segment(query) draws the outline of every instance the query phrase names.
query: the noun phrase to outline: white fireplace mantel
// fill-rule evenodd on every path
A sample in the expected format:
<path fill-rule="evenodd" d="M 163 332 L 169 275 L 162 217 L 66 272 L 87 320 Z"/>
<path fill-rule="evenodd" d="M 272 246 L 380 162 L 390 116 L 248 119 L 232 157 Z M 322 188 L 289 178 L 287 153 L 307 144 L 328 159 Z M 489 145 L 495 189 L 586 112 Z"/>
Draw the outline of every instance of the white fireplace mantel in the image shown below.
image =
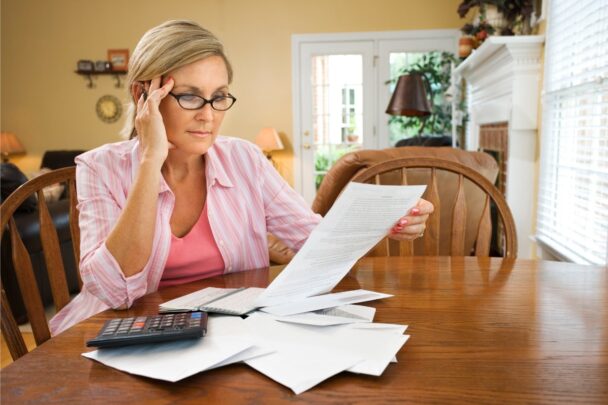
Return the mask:
<path fill-rule="evenodd" d="M 518 256 L 524 258 L 532 258 L 533 245 L 530 236 L 534 231 L 532 220 L 535 195 L 537 128 L 541 70 L 541 56 L 544 40 L 544 36 L 491 36 L 453 71 L 453 77 L 459 82 L 461 77 L 466 80 L 469 118 L 468 129 L 465 145 L 467 150 L 477 150 L 479 146 L 479 125 L 502 122 L 508 122 L 508 156 L 506 190 L 506 198 L 514 217 L 518 234 Z"/>

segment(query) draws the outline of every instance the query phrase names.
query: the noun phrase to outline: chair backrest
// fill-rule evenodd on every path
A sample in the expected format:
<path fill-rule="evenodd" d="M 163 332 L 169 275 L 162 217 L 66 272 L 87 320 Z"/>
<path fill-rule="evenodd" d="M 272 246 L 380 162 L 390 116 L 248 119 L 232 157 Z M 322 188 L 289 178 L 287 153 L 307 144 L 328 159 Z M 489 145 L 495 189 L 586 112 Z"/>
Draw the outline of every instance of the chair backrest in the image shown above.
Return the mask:
<path fill-rule="evenodd" d="M 478 172 L 462 164 L 444 159 L 421 157 L 417 158 L 399 158 L 380 163 L 363 170 L 353 177 L 352 181 L 365 183 L 403 185 L 428 184 L 423 197 L 434 204 L 435 212 L 429 218 L 424 236 L 415 242 L 409 241 L 397 242 L 386 238 L 374 248 L 370 255 L 409 255 L 420 254 L 432 256 L 442 254 L 442 244 L 447 246 L 449 256 L 489 256 L 492 236 L 491 206 L 495 207 L 500 224 L 499 233 L 504 257 L 513 258 L 517 256 L 517 241 L 515 224 L 510 210 L 504 197 L 494 185 Z M 439 180 L 441 176 L 446 177 L 442 183 L 455 185 L 454 195 L 447 204 L 440 196 Z M 467 190 L 477 189 L 482 197 L 475 203 L 481 203 L 481 209 L 477 212 L 471 210 L 467 202 Z M 473 247 L 469 250 L 466 246 L 467 235 L 473 235 Z M 479 219 L 471 226 L 467 218 L 472 214 Z M 444 211 L 450 213 L 450 221 L 442 221 Z M 451 180 L 446 178 L 451 175 Z"/>
<path fill-rule="evenodd" d="M 54 304 L 57 311 L 69 303 L 70 298 L 57 231 L 44 198 L 43 189 L 57 183 L 66 183 L 68 188 L 70 229 L 75 263 L 79 263 L 80 251 L 79 246 L 80 236 L 78 221 L 75 175 L 75 167 L 68 167 L 49 172 L 26 182 L 12 193 L 0 206 L 0 215 L 3 237 L 7 226 L 11 244 L 11 254 L 18 284 L 21 292 L 36 344 L 39 345 L 51 337 L 40 293 L 32 267 L 32 262 L 19 233 L 13 217 L 14 211 L 30 196 L 36 194 L 40 228 L 40 238 Z M 20 333 L 14 330 L 17 326 L 2 288 L 2 331 L 12 356 L 15 359 L 26 353 L 22 349 L 26 346 Z M 78 274 L 78 283 L 82 288 L 82 282 Z"/>
<path fill-rule="evenodd" d="M 311 207 L 313 211 L 325 216 L 343 189 L 353 177 L 362 171 L 378 163 L 398 158 L 415 158 L 419 157 L 436 158 L 460 163 L 480 173 L 492 183 L 496 180 L 499 170 L 496 160 L 487 153 L 474 151 L 466 151 L 461 149 L 449 147 L 437 147 L 408 146 L 374 150 L 359 150 L 348 153 L 335 162 L 325 176 L 317 192 Z M 472 187 L 466 181 L 465 186 L 467 205 L 470 209 L 467 218 L 467 229 L 471 229 L 480 219 L 484 193 L 476 187 Z M 272 262 L 278 264 L 287 264 L 295 253 L 273 235 L 269 234 L 269 253 Z M 451 204 L 454 195 L 452 191 L 455 187 L 451 177 L 445 173 L 439 173 L 438 183 L 440 199 L 444 204 Z M 448 230 L 445 226 L 441 231 L 440 242 L 440 255 L 449 255 L 449 246 L 442 242 L 448 239 Z M 465 251 L 471 251 L 475 240 L 475 232 L 470 232 L 465 235 Z M 449 223 L 452 214 L 445 210 L 440 213 L 442 223 Z"/>
<path fill-rule="evenodd" d="M 324 216 L 329 210 L 345 186 L 357 174 L 363 170 L 382 162 L 399 158 L 416 158 L 420 157 L 437 158 L 457 162 L 465 165 L 480 173 L 492 183 L 496 180 L 499 170 L 498 165 L 493 157 L 484 152 L 470 151 L 449 147 L 436 147 L 408 146 L 375 150 L 361 150 L 348 153 L 335 162 L 323 179 L 312 204 L 312 210 Z"/>
<path fill-rule="evenodd" d="M 11 357 L 15 360 L 28 353 L 27 347 L 12 313 L 4 288 L 0 286 L 1 299 L 0 308 L 1 312 L 0 317 L 1 326 L 2 333 L 7 344 Z"/>
<path fill-rule="evenodd" d="M 470 151 L 449 147 L 399 147 L 380 150 L 361 150 L 346 154 L 333 165 L 323 180 L 312 204 L 312 210 L 322 215 L 327 213 L 347 183 L 351 181 L 353 177 L 362 171 L 376 164 L 399 158 L 435 158 L 460 163 L 480 173 L 492 183 L 496 180 L 499 170 L 498 165 L 493 157 L 483 152 Z M 465 182 L 466 205 L 470 209 L 467 218 L 467 229 L 472 229 L 480 221 L 484 194 L 479 188 Z M 437 179 L 439 195 L 443 204 L 453 204 L 455 195 L 456 186 L 454 175 L 450 173 L 440 172 Z M 440 231 L 440 255 L 450 255 L 449 238 L 449 229 L 443 227 Z M 475 240 L 475 232 L 466 232 L 465 237 L 465 251 L 472 251 Z M 427 184 L 429 179 L 427 174 L 412 173 L 410 181 L 418 182 L 412 184 Z M 451 212 L 443 210 L 440 214 L 442 223 L 451 223 Z M 418 250 L 416 254 L 424 254 Z"/>

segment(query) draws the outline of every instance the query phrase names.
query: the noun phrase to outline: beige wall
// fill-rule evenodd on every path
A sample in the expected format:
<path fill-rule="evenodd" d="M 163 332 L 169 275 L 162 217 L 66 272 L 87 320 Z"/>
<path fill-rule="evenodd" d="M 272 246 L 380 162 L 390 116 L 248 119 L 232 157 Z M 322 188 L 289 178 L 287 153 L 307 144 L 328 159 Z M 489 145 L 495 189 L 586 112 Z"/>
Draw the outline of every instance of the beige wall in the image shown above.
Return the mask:
<path fill-rule="evenodd" d="M 124 100 L 126 96 L 125 89 L 116 89 L 112 77 L 100 76 L 94 89 L 87 88 L 84 78 L 74 73 L 77 59 L 105 60 L 108 48 L 133 48 L 139 38 L 147 29 L 168 19 L 187 18 L 195 20 L 218 35 L 223 40 L 235 70 L 235 79 L 231 89 L 239 101 L 226 117 L 222 133 L 252 140 L 261 127 L 272 126 L 283 134 L 290 146 L 292 136 L 291 69 L 291 34 L 308 33 L 458 28 L 463 24 L 455 12 L 460 0 L 308 0 L 304 1 L 286 0 L 112 0 L 96 1 L 74 0 L 1 0 L 1 130 L 16 132 L 28 151 L 28 156 L 13 159 L 26 172 L 37 170 L 42 152 L 51 149 L 90 149 L 104 143 L 120 140 L 118 133 L 121 123 L 107 124 L 100 121 L 95 114 L 95 102 L 103 94 L 113 94 Z M 277 156 L 281 171 L 288 180 L 292 180 L 290 152 L 285 152 Z"/>

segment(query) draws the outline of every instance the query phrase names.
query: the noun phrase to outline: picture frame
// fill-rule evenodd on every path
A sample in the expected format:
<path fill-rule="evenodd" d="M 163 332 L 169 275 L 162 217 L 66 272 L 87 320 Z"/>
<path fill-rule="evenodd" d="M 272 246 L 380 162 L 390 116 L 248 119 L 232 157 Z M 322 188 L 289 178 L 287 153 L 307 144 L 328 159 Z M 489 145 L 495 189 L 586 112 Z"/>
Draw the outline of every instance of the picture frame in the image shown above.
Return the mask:
<path fill-rule="evenodd" d="M 129 49 L 108 49 L 108 60 L 111 64 L 112 68 L 111 67 L 112 71 L 128 71 L 129 53 Z"/>

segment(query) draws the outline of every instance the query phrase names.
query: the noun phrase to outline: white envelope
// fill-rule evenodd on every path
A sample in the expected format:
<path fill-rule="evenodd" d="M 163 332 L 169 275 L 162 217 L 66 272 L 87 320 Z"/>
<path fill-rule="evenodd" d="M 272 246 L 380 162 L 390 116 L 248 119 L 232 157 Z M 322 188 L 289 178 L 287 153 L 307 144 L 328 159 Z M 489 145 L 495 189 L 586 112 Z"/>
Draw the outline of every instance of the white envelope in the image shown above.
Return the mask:
<path fill-rule="evenodd" d="M 381 374 L 409 337 L 398 333 L 404 326 L 396 325 L 390 327 L 386 324 L 381 328 L 358 328 L 362 325 L 372 325 L 364 323 L 322 327 L 278 322 L 272 315 L 256 313 L 245 320 L 253 334 L 258 336 L 253 340 L 264 342 L 277 350 L 273 353 L 246 361 L 247 364 L 276 381 L 290 388 L 296 393 L 303 392 L 340 371 L 349 371 L 377 376 Z"/>
<path fill-rule="evenodd" d="M 277 316 L 285 316 L 314 311 L 327 308 L 337 307 L 343 305 L 370 301 L 389 297 L 393 297 L 391 295 L 361 289 L 356 290 L 327 294 L 299 299 L 294 302 L 265 307 L 260 310 Z"/>
<path fill-rule="evenodd" d="M 265 345 L 254 345 L 254 341 L 242 319 L 238 317 L 218 317 L 210 316 L 208 320 L 208 332 L 206 336 L 200 339 L 191 339 L 169 342 L 101 349 L 86 353 L 82 356 L 101 362 L 106 365 L 129 373 L 167 381 L 175 382 L 199 372 L 272 352 L 272 348 Z"/>
<path fill-rule="evenodd" d="M 97 361 L 108 366 L 133 374 L 167 381 L 174 382 L 208 369 L 237 354 L 253 346 L 249 339 L 221 337 L 221 338 L 205 337 L 201 339 L 190 339 L 170 342 L 102 349 L 82 354 L 83 356 Z"/>

